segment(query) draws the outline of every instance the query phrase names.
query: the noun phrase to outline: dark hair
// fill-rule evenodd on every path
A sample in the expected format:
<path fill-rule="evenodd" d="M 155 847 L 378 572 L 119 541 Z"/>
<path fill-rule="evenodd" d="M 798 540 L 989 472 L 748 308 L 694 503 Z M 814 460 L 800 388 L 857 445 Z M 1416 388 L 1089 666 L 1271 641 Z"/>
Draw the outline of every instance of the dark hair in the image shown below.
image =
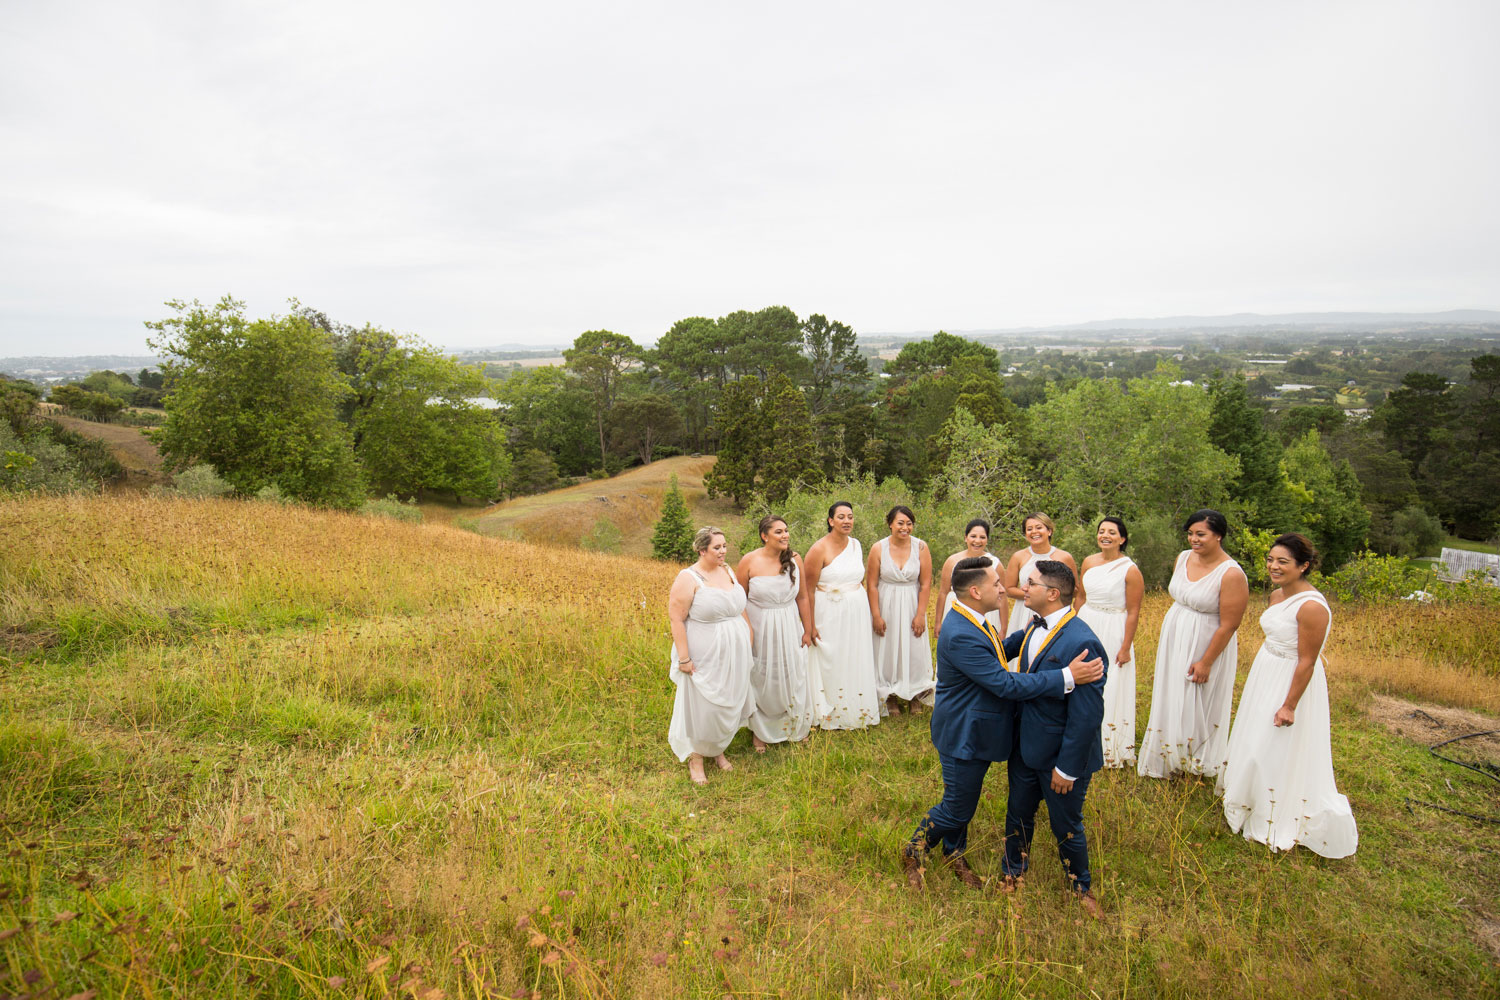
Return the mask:
<path fill-rule="evenodd" d="M 951 589 L 957 600 L 959 595 L 967 591 L 969 587 L 976 585 L 983 579 L 985 572 L 992 564 L 989 558 L 984 556 L 977 557 L 967 557 L 958 561 L 955 565 L 950 578 Z"/>
<path fill-rule="evenodd" d="M 794 554 L 790 545 L 779 554 L 780 573 L 789 575 L 791 581 L 794 585 L 796 581 L 796 571 L 793 559 Z M 767 535 L 775 523 L 786 523 L 784 518 L 774 515 L 767 515 L 760 520 L 758 527 L 759 538 L 764 542 Z"/>
<path fill-rule="evenodd" d="M 1304 572 L 1309 573 L 1317 569 L 1320 563 L 1320 555 L 1311 541 L 1301 533 L 1283 533 L 1275 539 L 1270 548 L 1281 547 L 1287 550 L 1299 567 L 1306 564 L 1307 568 Z"/>
<path fill-rule="evenodd" d="M 890 526 L 898 514 L 904 514 L 915 526 L 916 520 L 915 516 L 908 506 L 898 504 L 891 508 L 886 517 L 886 524 Z"/>
<path fill-rule="evenodd" d="M 966 525 L 964 532 L 965 537 L 976 527 L 983 527 L 988 537 L 991 532 L 991 526 L 989 522 L 981 518 L 975 518 Z"/>
<path fill-rule="evenodd" d="M 1206 523 L 1207 527 L 1221 539 L 1227 537 L 1228 531 L 1228 523 L 1223 514 L 1214 509 L 1200 509 L 1189 516 L 1183 527 L 1184 533 L 1194 525 L 1201 522 Z"/>
<path fill-rule="evenodd" d="M 853 509 L 853 505 L 849 501 L 841 500 L 832 504 L 828 510 L 826 521 L 828 524 L 828 531 L 832 530 L 831 520 L 835 513 L 839 507 L 848 507 L 852 515 Z"/>
<path fill-rule="evenodd" d="M 1066 564 L 1056 560 L 1040 560 L 1035 563 L 1037 573 L 1044 583 L 1059 590 L 1062 603 L 1066 605 L 1071 603 L 1076 587 L 1074 574 Z"/>
<path fill-rule="evenodd" d="M 1122 554 L 1127 548 L 1129 535 L 1125 523 L 1120 517 L 1114 516 L 1106 516 L 1101 518 L 1096 528 L 1096 532 L 1105 523 L 1113 523 L 1117 528 L 1122 540 L 1120 547 Z"/>

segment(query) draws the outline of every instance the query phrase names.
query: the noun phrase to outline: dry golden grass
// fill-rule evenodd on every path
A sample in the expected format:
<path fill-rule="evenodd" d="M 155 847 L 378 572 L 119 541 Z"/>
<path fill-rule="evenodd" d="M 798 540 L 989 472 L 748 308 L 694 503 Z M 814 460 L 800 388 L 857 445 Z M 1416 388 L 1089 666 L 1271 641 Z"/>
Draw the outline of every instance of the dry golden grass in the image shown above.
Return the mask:
<path fill-rule="evenodd" d="M 757 757 L 735 744 L 736 771 L 695 790 L 664 745 L 670 705 L 663 598 L 676 567 L 489 539 L 451 529 L 253 503 L 109 497 L 0 502 L 0 623 L 13 651 L 0 667 L 0 992 L 50 995 L 251 997 L 1036 996 L 1494 996 L 1500 971 L 1477 942 L 1494 913 L 1493 830 L 1404 804 L 1407 796 L 1477 813 L 1496 811 L 1491 786 L 1358 716 L 1357 707 L 1377 687 L 1417 696 L 1429 675 L 1451 675 L 1454 704 L 1492 706 L 1495 680 L 1445 658 L 1474 639 L 1433 648 L 1432 634 L 1479 630 L 1462 609 L 1336 609 L 1330 673 L 1335 699 L 1334 762 L 1362 829 L 1358 856 L 1330 863 L 1300 850 L 1279 856 L 1227 834 L 1212 791 L 1195 782 L 1150 782 L 1122 772 L 1100 773 L 1089 793 L 1089 833 L 1107 920 L 1085 927 L 1065 893 L 1051 848 L 1039 848 L 1031 885 L 1017 897 L 970 894 L 935 867 L 928 891 L 913 896 L 900 885 L 894 850 L 941 787 L 924 718 L 898 717 L 868 732 L 827 734 Z M 996 776 L 975 820 L 972 857 L 981 873 L 996 872 L 1003 780 Z M 1166 596 L 1150 595 L 1139 642 L 1138 716 L 1149 711 L 1151 652 Z M 1243 668 L 1258 643 L 1253 610 L 1240 637 Z"/>

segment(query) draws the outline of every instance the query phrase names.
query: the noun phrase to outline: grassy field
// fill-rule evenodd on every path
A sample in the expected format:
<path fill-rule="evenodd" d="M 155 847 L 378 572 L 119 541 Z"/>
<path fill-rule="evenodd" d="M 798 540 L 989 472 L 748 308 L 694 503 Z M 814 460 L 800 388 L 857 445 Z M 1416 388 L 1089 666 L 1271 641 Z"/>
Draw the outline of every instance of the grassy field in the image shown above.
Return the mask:
<path fill-rule="evenodd" d="M 1105 921 L 1086 924 L 1066 894 L 1055 853 L 1040 845 L 1033 878 L 1017 896 L 970 892 L 936 870 L 919 896 L 901 885 L 895 850 L 941 789 L 924 717 L 897 717 L 868 732 L 823 734 L 755 758 L 744 733 L 730 752 L 738 768 L 698 790 L 668 751 L 665 596 L 674 566 L 517 543 L 457 530 L 253 503 L 110 497 L 0 501 L 0 996 L 127 997 L 925 997 L 1496 996 L 1497 827 L 1408 803 L 1409 798 L 1477 814 L 1500 814 L 1496 784 L 1427 753 L 1434 729 L 1404 698 L 1500 714 L 1500 679 L 1492 655 L 1500 625 L 1461 607 L 1336 608 L 1331 652 L 1335 767 L 1361 827 L 1358 855 L 1333 863 L 1299 850 L 1281 856 L 1227 834 L 1211 788 L 1105 771 L 1091 789 L 1087 815 Z M 981 873 L 995 873 L 1004 784 L 994 780 L 974 824 L 972 862 Z M 1150 594 L 1139 644 L 1148 665 L 1166 598 Z M 1258 643 L 1253 612 L 1241 634 L 1241 677 Z M 1149 712 L 1150 669 L 1140 668 L 1138 719 Z"/>

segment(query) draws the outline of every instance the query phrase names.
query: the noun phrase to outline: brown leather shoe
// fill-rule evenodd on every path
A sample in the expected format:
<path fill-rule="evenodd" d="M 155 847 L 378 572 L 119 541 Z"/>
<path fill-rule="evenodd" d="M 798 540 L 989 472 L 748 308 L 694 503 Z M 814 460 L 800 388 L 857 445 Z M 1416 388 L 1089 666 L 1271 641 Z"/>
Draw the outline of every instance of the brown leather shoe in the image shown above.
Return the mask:
<path fill-rule="evenodd" d="M 1103 918 L 1103 911 L 1101 905 L 1091 891 L 1087 891 L 1079 894 L 1079 901 L 1086 914 L 1093 919 L 1098 920 Z"/>
<path fill-rule="evenodd" d="M 973 889 L 982 889 L 984 884 L 982 879 L 968 864 L 962 855 L 951 858 L 950 864 L 955 876 L 966 886 Z"/>
<path fill-rule="evenodd" d="M 914 889 L 921 889 L 924 885 L 923 867 L 916 847 L 908 842 L 902 846 L 900 854 L 902 866 L 906 879 L 908 887 Z"/>

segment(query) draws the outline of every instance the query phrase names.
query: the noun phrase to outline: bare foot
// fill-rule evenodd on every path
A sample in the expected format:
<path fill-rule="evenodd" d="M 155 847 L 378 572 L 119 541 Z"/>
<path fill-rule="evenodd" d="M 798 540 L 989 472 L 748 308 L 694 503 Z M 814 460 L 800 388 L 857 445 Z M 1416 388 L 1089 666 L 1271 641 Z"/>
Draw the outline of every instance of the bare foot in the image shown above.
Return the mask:
<path fill-rule="evenodd" d="M 689 757 L 688 762 L 690 777 L 693 782 L 698 785 L 706 785 L 707 781 L 704 769 L 703 758 L 695 754 Z"/>
<path fill-rule="evenodd" d="M 729 771 L 733 770 L 733 766 L 725 755 L 721 754 L 714 760 L 719 769 L 725 771 Z"/>
<path fill-rule="evenodd" d="M 897 696 L 892 695 L 887 698 L 886 706 L 889 715 L 893 716 L 901 714 L 902 708 L 901 702 Z"/>
<path fill-rule="evenodd" d="M 767 744 L 756 735 L 752 733 L 752 745 L 755 752 L 761 754 L 765 753 L 767 749 Z"/>

